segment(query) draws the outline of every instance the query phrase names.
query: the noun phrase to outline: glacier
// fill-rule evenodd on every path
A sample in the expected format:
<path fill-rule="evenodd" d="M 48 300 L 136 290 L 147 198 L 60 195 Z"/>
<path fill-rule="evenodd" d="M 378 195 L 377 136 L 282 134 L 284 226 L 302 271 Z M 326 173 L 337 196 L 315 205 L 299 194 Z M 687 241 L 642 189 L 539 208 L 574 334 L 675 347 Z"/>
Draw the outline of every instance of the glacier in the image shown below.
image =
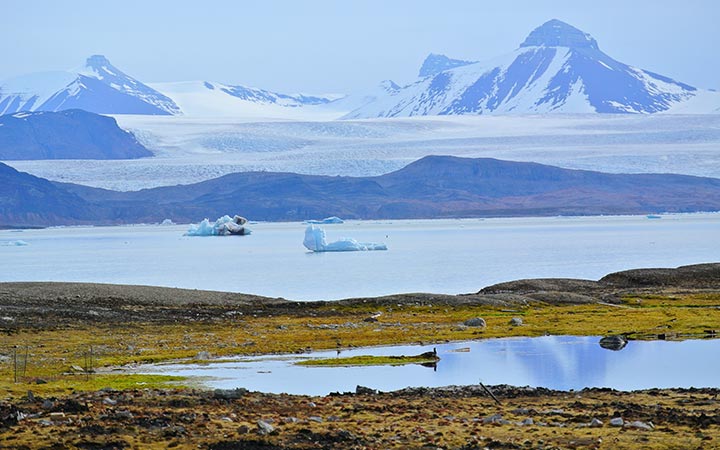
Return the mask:
<path fill-rule="evenodd" d="M 189 230 L 184 234 L 187 236 L 210 236 L 247 235 L 251 234 L 251 230 L 243 226 L 248 220 L 238 215 L 236 215 L 232 218 L 227 215 L 219 218 L 213 223 L 212 223 L 206 218 L 197 225 L 191 224 Z"/>
<path fill-rule="evenodd" d="M 121 127 L 132 132 L 143 145 L 154 153 L 156 157 L 133 160 L 98 161 L 90 160 L 44 160 L 7 162 L 14 168 L 54 181 L 75 183 L 123 191 L 204 181 L 234 172 L 253 171 L 290 172 L 319 175 L 373 176 L 391 172 L 425 156 L 439 154 L 462 157 L 490 157 L 505 160 L 535 162 L 567 168 L 619 173 L 673 173 L 720 178 L 720 115 L 636 114 L 549 114 L 545 115 L 462 115 L 340 121 L 282 121 L 250 122 L 244 119 L 214 119 L 179 116 L 114 116 Z"/>
<path fill-rule="evenodd" d="M 370 243 L 363 243 L 351 238 L 343 238 L 334 242 L 328 243 L 326 239 L 325 230 L 314 225 L 309 225 L 306 229 L 303 244 L 307 249 L 313 252 L 337 252 L 387 250 L 386 244 Z"/>

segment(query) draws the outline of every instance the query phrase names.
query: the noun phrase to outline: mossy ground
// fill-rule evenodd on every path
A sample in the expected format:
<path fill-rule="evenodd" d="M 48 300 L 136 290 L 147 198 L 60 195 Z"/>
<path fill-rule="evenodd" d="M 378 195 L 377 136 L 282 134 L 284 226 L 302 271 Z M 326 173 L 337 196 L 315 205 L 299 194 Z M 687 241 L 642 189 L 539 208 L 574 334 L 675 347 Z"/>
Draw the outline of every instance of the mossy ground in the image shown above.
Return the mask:
<path fill-rule="evenodd" d="M 677 338 L 707 336 L 710 330 L 720 331 L 720 293 L 695 294 L 631 295 L 624 297 L 621 305 L 592 304 L 565 306 L 553 306 L 540 303 L 511 310 L 503 307 L 403 305 L 376 307 L 360 305 L 326 305 L 303 314 L 229 317 L 210 322 L 163 324 L 94 325 L 35 330 L 18 330 L 0 336 L 0 345 L 5 357 L 0 367 L 0 390 L 11 396 L 24 395 L 30 385 L 40 393 L 57 394 L 77 390 L 93 389 L 103 382 L 108 387 L 123 388 L 133 381 L 124 381 L 123 376 L 93 375 L 89 377 L 70 373 L 73 366 L 98 368 L 192 358 L 205 351 L 213 357 L 278 353 L 297 353 L 314 350 L 414 343 L 431 343 L 514 336 L 629 334 L 631 338 L 652 338 L 661 335 Z M 163 379 L 134 375 L 135 382 L 156 388 L 164 383 Z M 488 324 L 485 328 L 462 326 L 464 320 L 482 316 Z M 509 320 L 521 316 L 524 325 L 512 327 Z M 15 368 L 13 352 L 17 353 L 19 382 L 15 382 Z M 366 317 L 378 314 L 377 322 L 365 322 Z M 48 382 L 44 384 L 34 384 L 38 378 Z"/>
<path fill-rule="evenodd" d="M 47 424 L 48 412 L 0 431 L 0 447 L 19 448 L 73 448 L 81 443 L 126 445 L 135 448 L 252 448 L 239 443 L 248 441 L 295 448 L 571 448 L 713 448 L 720 439 L 717 392 L 706 394 L 662 390 L 660 394 L 602 392 L 561 394 L 549 396 L 516 396 L 497 406 L 487 397 L 390 396 L 309 397 L 251 394 L 236 401 L 218 401 L 192 390 L 154 391 L 153 388 L 175 388 L 189 382 L 168 377 L 127 374 L 109 371 L 109 367 L 207 356 L 220 357 L 409 343 L 427 343 L 514 336 L 628 334 L 634 338 L 706 336 L 710 330 L 720 330 L 720 293 L 665 292 L 626 295 L 619 305 L 597 304 L 554 306 L 540 302 L 523 307 L 397 305 L 379 306 L 329 304 L 300 312 L 219 317 L 209 321 L 155 324 L 65 326 L 60 328 L 7 330 L 0 338 L 4 356 L 0 369 L 0 384 L 6 404 L 30 410 L 40 408 L 23 400 L 30 389 L 37 398 L 82 399 L 89 407 L 89 411 Z M 654 420 L 654 432 L 607 427 L 608 420 L 617 414 L 631 420 Z M 256 434 L 255 420 L 271 417 L 280 433 L 261 438 Z M 499 412 L 511 424 L 483 424 L 481 418 Z M 554 426 L 521 426 L 515 423 L 529 417 L 558 425 Z M 484 328 L 462 326 L 463 321 L 482 316 L 488 325 Z M 594 416 L 607 423 L 601 429 L 582 426 Z M 72 373 L 72 367 L 103 369 L 98 374 Z M 21 363 L 28 359 L 15 381 L 14 351 Z M 105 395 L 120 399 L 116 408 L 101 403 Z M 114 418 L 120 409 L 132 412 L 133 419 Z M 512 317 L 522 317 L 522 326 L 509 325 Z M 115 394 L 98 394 L 100 388 L 115 388 Z M 298 423 L 282 421 L 290 416 L 300 419 Z M 310 416 L 323 416 L 323 422 L 311 421 Z M 518 408 L 530 409 L 529 413 L 512 412 Z M 697 421 L 700 416 L 713 418 L 707 422 Z M 565 410 L 554 418 L 552 409 Z M 378 321 L 364 321 L 373 315 Z"/>

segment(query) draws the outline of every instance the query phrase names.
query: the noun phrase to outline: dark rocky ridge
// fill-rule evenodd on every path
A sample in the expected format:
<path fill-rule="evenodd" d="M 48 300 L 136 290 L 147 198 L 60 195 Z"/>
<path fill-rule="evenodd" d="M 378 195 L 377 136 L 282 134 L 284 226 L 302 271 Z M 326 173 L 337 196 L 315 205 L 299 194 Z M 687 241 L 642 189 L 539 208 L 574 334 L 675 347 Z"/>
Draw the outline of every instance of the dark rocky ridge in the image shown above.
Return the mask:
<path fill-rule="evenodd" d="M 153 223 L 168 218 L 177 223 L 186 223 L 238 213 L 255 220 L 274 221 L 298 221 L 320 217 L 338 216 L 347 219 L 401 219 L 570 215 L 645 214 L 664 212 L 720 211 L 720 180 L 672 174 L 616 174 L 566 169 L 533 163 L 503 161 L 486 158 L 474 159 L 429 155 L 395 172 L 375 177 L 339 177 L 263 172 L 236 173 L 200 183 L 157 188 L 131 192 L 117 192 L 77 185 L 54 183 L 58 191 L 82 200 L 87 209 L 74 214 L 43 221 L 32 217 L 41 217 L 48 208 L 60 206 L 38 198 L 23 205 L 29 214 L 20 217 L 11 209 L 0 209 L 0 225 L 53 225 L 87 223 L 103 224 L 124 223 Z M 5 184 L 0 191 L 0 205 L 18 203 L 12 185 L 22 180 L 29 182 L 29 175 L 6 169 Z M 33 176 L 36 183 L 44 183 Z"/>

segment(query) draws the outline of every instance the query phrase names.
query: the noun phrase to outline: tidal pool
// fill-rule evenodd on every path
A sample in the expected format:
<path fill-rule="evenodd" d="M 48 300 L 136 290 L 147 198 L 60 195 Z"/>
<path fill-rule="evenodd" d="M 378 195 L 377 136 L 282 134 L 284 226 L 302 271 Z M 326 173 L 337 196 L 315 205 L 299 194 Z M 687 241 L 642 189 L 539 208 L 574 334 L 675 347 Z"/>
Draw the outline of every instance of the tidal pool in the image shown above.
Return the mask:
<path fill-rule="evenodd" d="M 139 373 L 177 375 L 194 378 L 207 387 L 227 389 L 240 387 L 261 392 L 318 395 L 325 395 L 331 392 L 354 391 L 357 385 L 388 391 L 414 386 L 436 387 L 449 385 L 496 384 L 542 387 L 560 390 L 581 389 L 585 387 L 606 387 L 622 390 L 683 387 L 720 387 L 720 358 L 715 357 L 720 349 L 720 340 L 652 341 L 630 341 L 624 349 L 617 351 L 603 349 L 598 343 L 601 337 L 546 336 L 534 338 L 504 338 L 421 346 L 407 345 L 318 352 L 303 355 L 254 357 L 208 364 L 175 364 L 142 366 L 137 369 Z M 355 367 L 312 367 L 295 365 L 297 361 L 314 358 L 346 357 L 360 355 L 414 355 L 436 349 L 440 360 L 434 369 L 418 365 Z"/>

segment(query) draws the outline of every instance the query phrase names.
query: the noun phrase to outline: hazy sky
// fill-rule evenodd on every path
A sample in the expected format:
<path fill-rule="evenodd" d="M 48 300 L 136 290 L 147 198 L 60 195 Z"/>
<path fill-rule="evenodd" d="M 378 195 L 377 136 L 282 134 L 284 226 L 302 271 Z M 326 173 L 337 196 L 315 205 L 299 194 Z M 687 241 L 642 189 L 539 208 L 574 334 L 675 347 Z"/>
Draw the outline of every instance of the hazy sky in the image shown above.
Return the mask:
<path fill-rule="evenodd" d="M 662 0 L 503 0 L 305 0 L 223 1 L 143 0 L 0 0 L 0 79 L 35 71 L 66 69 L 78 66 L 91 54 L 104 54 L 120 69 L 144 82 L 162 81 L 205 80 L 254 86 L 286 92 L 342 93 L 362 89 L 388 78 L 402 84 L 413 80 L 425 56 L 432 51 L 463 59 L 484 60 L 513 51 L 532 29 L 555 17 L 595 36 L 601 49 L 615 59 L 701 87 L 720 88 L 720 3 L 716 0 L 685 0 L 681 2 Z"/>

